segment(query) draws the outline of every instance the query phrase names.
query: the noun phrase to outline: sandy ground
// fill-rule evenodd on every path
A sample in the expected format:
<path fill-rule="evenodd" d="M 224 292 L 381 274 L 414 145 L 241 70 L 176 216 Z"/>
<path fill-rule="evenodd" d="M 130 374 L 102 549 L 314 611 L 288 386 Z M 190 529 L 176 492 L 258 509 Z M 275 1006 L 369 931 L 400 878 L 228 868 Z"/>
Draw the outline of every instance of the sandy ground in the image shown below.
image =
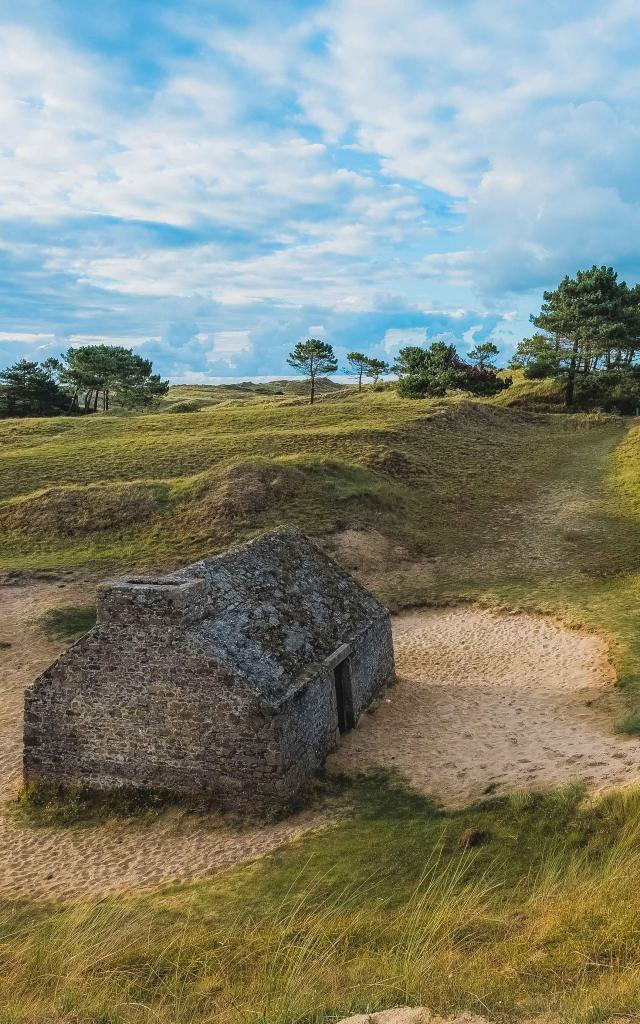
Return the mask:
<path fill-rule="evenodd" d="M 611 735 L 611 717 L 622 714 L 619 695 L 612 689 L 612 674 L 602 639 L 568 631 L 535 616 L 497 614 L 467 606 L 411 612 L 395 617 L 394 630 L 399 681 L 374 712 L 366 715 L 329 761 L 335 770 L 352 771 L 376 764 L 396 767 L 421 789 L 454 806 L 480 796 L 491 786 L 497 793 L 584 778 L 597 789 L 640 780 L 640 742 Z M 255 858 L 327 822 L 326 813 L 308 812 L 277 824 L 242 828 L 172 812 L 148 824 L 113 822 L 107 825 L 70 829 L 25 827 L 8 812 L 0 814 L 0 895 L 54 898 L 154 887 L 167 882 L 206 876 L 238 862 Z M 89 588 L 38 581 L 23 586 L 0 586 L 0 640 L 12 645 L 0 651 L 0 795 L 9 800 L 19 784 L 22 698 L 24 687 L 55 657 L 63 645 L 45 639 L 37 621 L 48 607 L 86 602 Z"/>
<path fill-rule="evenodd" d="M 612 735 L 611 719 L 624 714 L 620 696 L 613 688 L 613 676 L 604 642 L 598 637 L 570 631 L 534 615 L 504 615 L 463 605 L 454 608 L 416 611 L 395 617 L 394 634 L 399 682 L 373 714 L 366 714 L 330 760 L 330 768 L 349 772 L 367 765 L 381 764 L 399 769 L 419 789 L 436 795 L 449 805 L 459 805 L 482 795 L 490 787 L 497 793 L 585 778 L 597 790 L 640 780 L 640 741 Z"/>

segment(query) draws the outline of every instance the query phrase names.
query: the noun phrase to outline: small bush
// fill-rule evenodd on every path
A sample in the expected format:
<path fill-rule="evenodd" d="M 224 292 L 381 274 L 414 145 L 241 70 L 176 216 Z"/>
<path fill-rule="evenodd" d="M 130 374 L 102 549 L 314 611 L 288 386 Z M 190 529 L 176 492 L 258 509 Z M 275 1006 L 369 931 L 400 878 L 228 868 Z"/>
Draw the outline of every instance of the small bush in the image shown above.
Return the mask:
<path fill-rule="evenodd" d="M 202 403 L 194 400 L 183 401 L 176 404 L 167 411 L 171 413 L 189 413 L 202 411 L 203 407 Z"/>
<path fill-rule="evenodd" d="M 628 716 L 620 722 L 616 724 L 615 729 L 616 733 L 624 735 L 640 735 L 640 712 L 636 711 Z"/>

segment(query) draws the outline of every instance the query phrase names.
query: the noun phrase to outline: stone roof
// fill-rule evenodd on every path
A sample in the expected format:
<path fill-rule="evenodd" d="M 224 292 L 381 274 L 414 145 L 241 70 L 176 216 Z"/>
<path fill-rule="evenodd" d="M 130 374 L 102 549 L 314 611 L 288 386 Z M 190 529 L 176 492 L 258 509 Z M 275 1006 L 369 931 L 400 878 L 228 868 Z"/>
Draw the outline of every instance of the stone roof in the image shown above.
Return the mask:
<path fill-rule="evenodd" d="M 352 577 L 308 539 L 298 527 L 284 527 L 218 556 L 207 558 L 166 577 L 128 577 L 106 586 L 99 601 L 99 622 L 125 622 L 134 617 L 139 629 L 145 623 L 181 625 L 196 649 L 221 662 L 238 675 L 270 705 L 276 707 L 300 685 L 309 666 L 324 660 L 342 643 L 346 643 L 386 611 L 381 604 Z"/>

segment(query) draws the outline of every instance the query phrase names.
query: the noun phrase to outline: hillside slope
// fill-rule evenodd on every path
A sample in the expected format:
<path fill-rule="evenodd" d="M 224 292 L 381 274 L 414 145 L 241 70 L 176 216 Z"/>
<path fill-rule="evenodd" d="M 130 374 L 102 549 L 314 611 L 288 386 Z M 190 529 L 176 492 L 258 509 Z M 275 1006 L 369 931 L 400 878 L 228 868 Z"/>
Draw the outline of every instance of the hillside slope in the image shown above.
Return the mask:
<path fill-rule="evenodd" d="M 170 411 L 183 402 L 198 403 L 203 409 L 229 401 L 241 400 L 245 401 L 258 400 L 268 397 L 305 397 L 308 393 L 308 383 L 301 379 L 281 379 L 258 383 L 251 381 L 216 385 L 184 384 L 172 385 L 167 394 L 160 402 L 160 411 Z M 318 395 L 334 393 L 343 389 L 344 386 L 327 378 L 319 378 L 316 382 L 316 390 Z"/>
<path fill-rule="evenodd" d="M 175 1024 L 319 1023 L 351 1013 L 413 1002 L 444 1013 L 477 1008 L 496 1021 L 563 1019 L 586 1024 L 640 1013 L 638 950 L 639 793 L 633 789 L 586 801 L 581 786 L 498 798 L 489 785 L 480 804 L 449 811 L 405 785 L 394 772 L 334 782 L 325 799 L 339 802 L 335 821 L 262 859 L 221 875 L 148 893 L 43 904 L 5 900 L 0 914 L 1 1018 L 9 1024 L 90 1021 Z M 464 401 L 401 402 L 391 391 L 357 396 L 347 391 L 309 407 L 290 399 L 227 404 L 199 414 L 0 422 L 0 524 L 3 569 L 67 571 L 93 580 L 119 566 L 169 566 L 292 518 L 321 539 L 395 607 L 469 599 L 495 606 L 539 609 L 606 635 L 630 707 L 629 732 L 638 728 L 640 665 L 640 426 L 611 418 L 537 414 L 493 403 Z M 126 846 L 129 823 L 112 822 L 48 836 L 42 829 L 34 840 L 82 850 L 93 827 L 95 843 L 111 840 L 126 872 L 144 856 L 144 844 Z M 476 780 L 474 757 L 487 737 L 469 734 L 466 704 L 451 698 L 447 736 L 463 745 Z M 464 674 L 493 662 L 496 637 L 488 628 L 468 651 Z M 216 836 L 216 820 L 170 817 L 181 838 L 194 831 Z M 637 740 L 611 737 L 604 707 L 590 725 L 602 727 L 601 744 L 637 745 Z M 414 705 L 404 711 L 396 689 L 390 692 L 389 708 L 419 731 Z M 527 772 L 525 744 L 512 747 L 515 770 Z M 58 591 L 61 604 L 89 588 L 75 583 Z M 239 838 L 256 854 L 262 849 L 246 829 Z M 549 733 L 562 709 L 554 699 L 549 706 Z M 32 616 L 21 642 L 28 644 L 39 626 Z M 555 652 L 546 648 L 542 659 L 553 676 Z M 30 885 L 34 880 L 20 860 L 17 869 Z M 378 753 L 381 741 L 372 740 L 366 753 Z M 584 714 L 584 691 L 575 696 Z"/>
<path fill-rule="evenodd" d="M 183 416 L 156 415 L 10 421 L 0 422 L 0 569 L 111 569 L 115 566 L 160 566 L 193 558 L 285 521 L 295 521 L 315 535 L 367 528 L 406 547 L 410 557 L 471 550 L 503 505 L 529 493 L 538 480 L 553 472 L 565 452 L 583 443 L 589 418 L 542 417 L 463 400 L 403 402 L 393 392 L 350 394 L 309 406 L 295 402 L 230 403 Z M 620 426 L 605 426 L 604 434 L 620 435 Z M 376 557 L 384 562 L 383 543 Z"/>

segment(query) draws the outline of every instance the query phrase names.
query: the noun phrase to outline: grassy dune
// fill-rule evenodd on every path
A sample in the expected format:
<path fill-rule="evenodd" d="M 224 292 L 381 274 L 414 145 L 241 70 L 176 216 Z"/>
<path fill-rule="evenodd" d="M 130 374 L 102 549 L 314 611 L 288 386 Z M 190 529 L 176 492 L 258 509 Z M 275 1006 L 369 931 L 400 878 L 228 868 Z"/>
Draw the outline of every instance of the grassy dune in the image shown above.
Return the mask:
<path fill-rule="evenodd" d="M 262 383 L 246 382 L 222 385 L 173 385 L 166 396 L 161 400 L 160 407 L 163 411 L 170 411 L 183 402 L 196 402 L 204 408 L 230 401 L 240 400 L 244 401 L 259 400 L 265 396 L 303 396 L 307 394 L 308 386 L 304 380 L 281 379 Z M 316 382 L 317 394 L 339 391 L 342 386 L 327 378 L 321 378 Z"/>
<path fill-rule="evenodd" d="M 310 407 L 296 399 L 218 406 L 197 414 L 100 417 L 0 422 L 0 569 L 111 568 L 117 565 L 163 564 L 211 552 L 288 519 L 318 535 L 345 528 L 373 528 L 408 545 L 413 555 L 473 547 L 485 523 L 504 505 L 528 493 L 541 476 L 552 472 L 564 449 L 574 443 L 589 418 L 542 417 L 465 401 L 404 402 L 389 391 L 359 395 L 343 390 Z"/>

